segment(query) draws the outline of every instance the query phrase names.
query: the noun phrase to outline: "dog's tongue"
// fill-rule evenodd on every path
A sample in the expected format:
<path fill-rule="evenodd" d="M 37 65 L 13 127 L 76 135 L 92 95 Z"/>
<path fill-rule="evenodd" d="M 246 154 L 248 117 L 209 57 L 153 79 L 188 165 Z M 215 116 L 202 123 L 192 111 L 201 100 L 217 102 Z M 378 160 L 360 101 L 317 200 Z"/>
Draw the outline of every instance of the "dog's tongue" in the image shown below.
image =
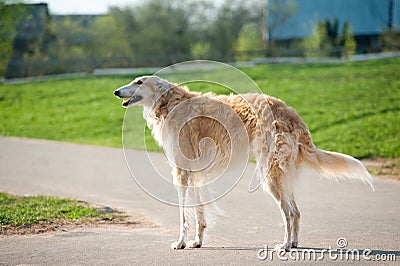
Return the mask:
<path fill-rule="evenodd" d="M 128 106 L 131 99 L 130 97 L 129 99 L 128 99 L 124 101 L 123 101 L 122 105 L 125 107 L 127 107 Z"/>
<path fill-rule="evenodd" d="M 122 104 L 124 107 L 128 107 L 129 105 L 139 101 L 143 98 L 140 96 L 132 96 L 132 97 L 123 102 Z"/>

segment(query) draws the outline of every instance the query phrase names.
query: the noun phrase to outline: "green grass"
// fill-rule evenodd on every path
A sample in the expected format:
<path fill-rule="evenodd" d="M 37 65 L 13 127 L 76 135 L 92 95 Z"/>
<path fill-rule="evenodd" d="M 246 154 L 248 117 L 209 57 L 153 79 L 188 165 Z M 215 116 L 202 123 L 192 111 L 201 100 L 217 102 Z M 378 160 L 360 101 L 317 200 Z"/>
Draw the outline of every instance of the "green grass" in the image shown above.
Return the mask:
<path fill-rule="evenodd" d="M 51 223 L 59 220 L 66 221 L 77 221 L 88 218 L 99 217 L 100 215 L 96 210 L 89 206 L 87 206 L 75 200 L 52 197 L 42 196 L 22 197 L 10 195 L 4 193 L 0 193 L 0 224 L 4 226 L 5 225 L 18 226 L 23 225 L 27 226 L 40 223 Z"/>
<path fill-rule="evenodd" d="M 372 157 L 400 157 L 400 58 L 355 63 L 262 65 L 251 68 L 240 69 L 253 78 L 265 93 L 282 99 L 289 105 L 295 108 L 309 127 L 315 143 L 319 148 L 346 153 L 359 158 Z M 125 111 L 121 106 L 121 102 L 111 94 L 115 88 L 130 81 L 135 77 L 121 76 L 110 77 L 89 77 L 59 80 L 52 80 L 18 84 L 0 84 L 0 136 L 18 136 L 117 147 L 121 147 L 121 129 Z M 131 131 L 126 139 L 130 143 L 129 148 L 143 148 L 143 139 L 145 139 L 147 148 L 151 150 L 158 150 L 148 131 L 144 134 L 145 127 L 139 108 L 135 108 L 128 117 L 127 123 L 132 126 Z M 192 87 L 197 90 L 202 89 L 193 83 Z M 205 86 L 202 90 L 209 90 L 212 86 Z M 220 93 L 222 88 L 216 88 Z"/>
<path fill-rule="evenodd" d="M 0 134 L 6 136 L 17 136 L 73 142 L 117 147 L 121 145 L 121 127 L 123 119 L 124 111 L 112 93 L 117 86 L 127 82 L 130 78 L 118 77 L 97 78 L 91 77 L 89 78 L 78 78 L 63 80 L 51 80 L 20 84 L 0 85 Z"/>
<path fill-rule="evenodd" d="M 302 117 L 308 126 L 312 134 L 314 142 L 319 148 L 350 154 L 359 158 L 372 157 L 400 157 L 400 58 L 393 59 L 354 63 L 318 65 L 290 65 L 262 66 L 245 71 L 256 80 L 266 93 L 284 99 L 287 104 L 294 107 Z"/>

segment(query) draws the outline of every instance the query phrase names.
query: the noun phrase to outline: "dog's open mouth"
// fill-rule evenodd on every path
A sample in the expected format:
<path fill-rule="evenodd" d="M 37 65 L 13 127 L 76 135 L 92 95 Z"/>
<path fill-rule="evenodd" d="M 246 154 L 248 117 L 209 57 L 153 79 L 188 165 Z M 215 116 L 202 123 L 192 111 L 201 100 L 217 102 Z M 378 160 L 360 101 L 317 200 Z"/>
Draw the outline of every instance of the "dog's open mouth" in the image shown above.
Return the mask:
<path fill-rule="evenodd" d="M 124 101 L 123 101 L 122 105 L 125 107 L 127 107 L 141 100 L 143 98 L 140 96 L 135 95 L 130 98 Z"/>

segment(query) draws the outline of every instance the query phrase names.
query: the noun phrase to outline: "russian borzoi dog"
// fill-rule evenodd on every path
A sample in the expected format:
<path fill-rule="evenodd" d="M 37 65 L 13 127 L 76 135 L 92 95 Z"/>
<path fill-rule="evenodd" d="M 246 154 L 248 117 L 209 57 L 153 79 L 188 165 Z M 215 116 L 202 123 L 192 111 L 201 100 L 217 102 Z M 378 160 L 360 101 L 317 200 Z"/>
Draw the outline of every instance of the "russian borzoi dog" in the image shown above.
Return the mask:
<path fill-rule="evenodd" d="M 121 87 L 113 92 L 117 97 L 127 99 L 121 104 L 126 108 L 135 105 L 144 106 L 143 115 L 152 131 L 153 136 L 167 154 L 183 153 L 183 157 L 193 160 L 207 153 L 207 142 L 202 144 L 202 139 L 211 138 L 216 147 L 211 161 L 205 168 L 198 171 L 191 170 L 190 166 L 181 167 L 178 161 L 172 164 L 173 180 L 178 192 L 180 220 L 179 239 L 171 244 L 172 249 L 197 248 L 202 246 L 204 230 L 207 226 L 205 216 L 205 204 L 198 204 L 194 206 L 196 229 L 195 239 L 186 243 L 186 232 L 188 228 L 186 203 L 188 197 L 201 197 L 198 193 L 189 193 L 191 187 L 206 183 L 210 173 L 221 171 L 232 158 L 233 153 L 238 154 L 242 151 L 230 151 L 236 133 L 227 132 L 227 128 L 208 114 L 212 113 L 219 114 L 224 120 L 225 125 L 233 123 L 238 117 L 245 129 L 250 149 L 256 160 L 256 172 L 261 180 L 263 189 L 273 197 L 280 209 L 285 228 L 284 241 L 276 247 L 287 250 L 298 246 L 300 212 L 296 204 L 292 188 L 294 181 L 304 167 L 311 168 L 322 176 L 331 179 L 353 179 L 360 180 L 372 186 L 372 178 L 362 163 L 348 155 L 317 149 L 314 145 L 307 127 L 297 113 L 280 100 L 264 94 L 222 95 L 206 94 L 190 91 L 187 87 L 172 83 L 156 76 L 145 76 L 137 78 L 127 85 Z M 175 121 L 184 121 L 186 117 L 195 117 L 184 123 L 177 130 Z M 177 108 L 184 103 L 182 108 Z"/>

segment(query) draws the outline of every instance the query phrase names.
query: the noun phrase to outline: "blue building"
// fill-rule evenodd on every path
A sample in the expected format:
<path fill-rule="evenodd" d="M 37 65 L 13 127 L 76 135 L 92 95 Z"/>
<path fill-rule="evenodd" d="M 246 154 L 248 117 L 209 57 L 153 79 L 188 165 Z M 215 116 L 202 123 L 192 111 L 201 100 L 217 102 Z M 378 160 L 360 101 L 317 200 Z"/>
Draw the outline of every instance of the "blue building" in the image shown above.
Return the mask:
<path fill-rule="evenodd" d="M 267 27 L 271 25 L 277 25 L 269 31 L 269 38 L 274 41 L 281 42 L 287 42 L 292 40 L 301 39 L 312 34 L 313 27 L 317 21 L 328 19 L 332 22 L 336 17 L 339 22 L 339 33 L 343 33 L 343 24 L 347 21 L 350 23 L 352 31 L 355 36 L 358 48 L 365 49 L 376 46 L 379 38 L 388 28 L 395 30 L 400 30 L 400 0 L 268 0 L 270 6 L 274 1 L 282 4 L 289 1 L 294 2 L 295 6 L 295 10 L 293 14 L 286 19 L 282 25 L 276 22 L 281 18 L 272 12 L 269 12 Z M 267 8 L 272 8 L 268 5 Z"/>

